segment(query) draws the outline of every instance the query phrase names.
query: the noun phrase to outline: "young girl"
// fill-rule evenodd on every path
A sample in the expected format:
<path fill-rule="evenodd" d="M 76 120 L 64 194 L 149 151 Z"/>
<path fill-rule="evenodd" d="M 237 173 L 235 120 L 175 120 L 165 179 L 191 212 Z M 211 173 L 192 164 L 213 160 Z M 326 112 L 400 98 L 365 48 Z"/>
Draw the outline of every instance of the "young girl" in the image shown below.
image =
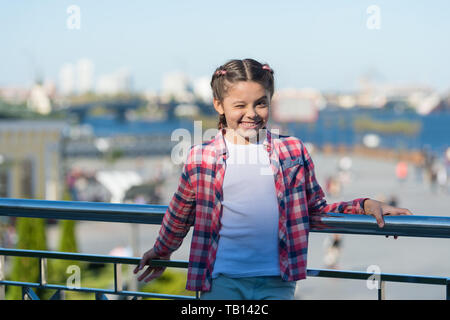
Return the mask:
<path fill-rule="evenodd" d="M 170 259 L 170 254 L 180 246 L 190 227 L 194 226 L 189 262 L 186 290 L 201 291 L 201 299 L 293 299 L 297 280 L 306 279 L 308 237 L 310 227 L 319 223 L 321 215 L 330 212 L 374 215 L 380 228 L 384 226 L 383 215 L 395 215 L 412 214 L 406 209 L 396 208 L 368 198 L 361 198 L 346 202 L 327 204 L 322 190 L 315 177 L 313 161 L 301 140 L 292 136 L 277 135 L 265 127 L 269 119 L 270 105 L 274 90 L 273 70 L 269 66 L 250 59 L 229 61 L 214 72 L 211 82 L 214 106 L 219 115 L 219 131 L 213 139 L 200 145 L 191 146 L 177 189 L 164 216 L 159 235 L 152 249 L 146 252 L 134 272 L 138 273 L 153 259 Z M 149 266 L 137 279 L 149 281 L 160 276 L 166 268 Z"/>

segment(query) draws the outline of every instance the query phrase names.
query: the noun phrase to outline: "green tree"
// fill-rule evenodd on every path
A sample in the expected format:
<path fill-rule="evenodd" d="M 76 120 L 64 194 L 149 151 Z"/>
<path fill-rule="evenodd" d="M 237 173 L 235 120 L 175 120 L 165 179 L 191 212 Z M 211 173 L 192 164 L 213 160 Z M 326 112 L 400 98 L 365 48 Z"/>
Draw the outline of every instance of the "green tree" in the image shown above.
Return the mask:
<path fill-rule="evenodd" d="M 17 249 L 38 250 L 47 250 L 45 228 L 46 223 L 44 219 L 36 218 L 17 218 L 16 223 L 16 227 L 18 238 Z M 30 282 L 39 282 L 39 259 L 35 258 L 30 258 L 14 257 L 13 266 L 11 273 L 11 280 L 15 281 Z M 22 291 L 21 287 L 13 286 L 9 286 L 7 292 L 7 299 L 17 300 L 22 298 Z M 43 292 L 42 290 L 38 290 L 36 295 L 40 296 Z"/>
<path fill-rule="evenodd" d="M 78 253 L 78 247 L 76 237 L 76 220 L 60 220 L 58 225 L 60 232 L 60 236 L 57 251 L 62 252 L 67 252 Z M 52 273 L 50 276 L 51 282 L 64 285 L 66 284 L 66 280 L 68 276 L 67 272 L 68 266 L 75 265 L 81 268 L 82 266 L 81 262 L 77 261 L 57 259 L 51 261 L 52 267 Z M 68 201 L 73 201 L 67 189 L 64 189 L 63 200 Z"/>
<path fill-rule="evenodd" d="M 72 220 L 62 220 L 59 222 L 60 236 L 59 243 L 57 251 L 62 252 L 71 252 L 75 253 L 78 252 L 76 237 L 75 233 L 76 221 Z M 52 272 L 50 278 L 53 283 L 61 284 L 65 285 L 68 276 L 67 271 L 69 266 L 75 265 L 81 268 L 82 264 L 78 261 L 66 260 L 61 259 L 52 260 Z"/>

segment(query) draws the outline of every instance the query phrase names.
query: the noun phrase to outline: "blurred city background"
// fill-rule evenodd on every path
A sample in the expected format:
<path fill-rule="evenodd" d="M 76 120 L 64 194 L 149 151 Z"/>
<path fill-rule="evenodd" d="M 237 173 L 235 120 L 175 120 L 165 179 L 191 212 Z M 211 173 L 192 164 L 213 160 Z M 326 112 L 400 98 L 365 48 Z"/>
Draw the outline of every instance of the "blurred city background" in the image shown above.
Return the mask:
<path fill-rule="evenodd" d="M 450 156 L 450 65 L 449 21 L 446 14 L 450 9 L 449 2 L 363 1 L 356 3 L 281 1 L 211 3 L 206 1 L 180 2 L 71 1 L 14 3 L 3 1 L 0 8 L 0 198 L 18 198 L 152 204 L 168 204 L 176 188 L 182 166 L 171 161 L 172 150 L 180 141 L 171 134 L 180 127 L 194 133 L 194 121 L 201 121 L 203 131 L 217 127 L 218 116 L 212 105 L 210 80 L 215 68 L 233 58 L 253 58 L 270 65 L 275 70 L 276 90 L 272 105 L 269 127 L 301 139 L 312 153 L 319 181 L 331 202 L 366 196 L 406 208 L 419 215 L 448 216 Z M 377 264 L 389 272 L 428 274 L 448 276 L 450 257 L 447 244 L 438 240 L 403 239 L 388 243 L 368 237 L 345 236 L 339 260 L 328 251 L 330 238 L 324 235 L 311 234 L 310 266 L 365 270 L 367 266 Z M 69 233 L 74 239 L 72 247 L 64 249 L 64 229 L 58 221 L 45 221 L 42 248 L 139 257 L 152 246 L 158 230 L 156 226 L 77 222 Z M 377 296 L 361 284 L 358 291 L 346 282 L 313 279 L 299 283 L 297 297 L 304 299 L 337 299 L 368 298 Z M 15 248 L 21 243 L 16 219 L 0 217 L 0 247 Z M 404 286 L 391 291 L 393 298 L 439 298 L 442 293 L 422 288 L 412 291 Z M 188 259 L 189 243 L 187 238 L 175 257 Z M 361 247 L 365 243 L 375 252 L 367 262 L 361 258 L 370 254 Z M 38 222 L 28 230 L 39 230 Z M 10 271 L 14 263 L 7 260 Z"/>

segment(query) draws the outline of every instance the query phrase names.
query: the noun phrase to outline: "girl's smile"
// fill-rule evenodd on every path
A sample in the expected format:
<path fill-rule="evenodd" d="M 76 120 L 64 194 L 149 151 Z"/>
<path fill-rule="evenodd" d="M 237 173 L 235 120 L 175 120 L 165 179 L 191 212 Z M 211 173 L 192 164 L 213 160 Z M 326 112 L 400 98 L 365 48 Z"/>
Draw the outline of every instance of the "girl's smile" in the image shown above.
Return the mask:
<path fill-rule="evenodd" d="M 259 121 L 255 123 L 256 122 L 247 122 L 243 121 L 241 122 L 240 123 L 241 127 L 243 127 L 245 129 L 254 129 L 258 127 L 258 126 L 261 122 Z"/>

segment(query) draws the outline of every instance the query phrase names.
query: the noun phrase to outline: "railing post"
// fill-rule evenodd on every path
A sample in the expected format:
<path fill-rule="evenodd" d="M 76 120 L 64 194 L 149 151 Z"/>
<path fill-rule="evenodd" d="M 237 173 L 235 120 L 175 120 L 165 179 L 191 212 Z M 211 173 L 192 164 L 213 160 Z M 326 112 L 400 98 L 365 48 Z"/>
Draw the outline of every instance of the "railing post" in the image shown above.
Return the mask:
<path fill-rule="evenodd" d="M 28 287 L 22 287 L 22 300 L 40 300 L 39 298 L 33 290 L 34 289 L 32 289 Z"/>
<path fill-rule="evenodd" d="M 50 300 L 64 300 L 64 294 L 61 290 L 57 290 L 51 297 Z"/>
<path fill-rule="evenodd" d="M 123 289 L 122 275 L 122 271 L 121 264 L 116 264 L 115 262 L 114 267 L 114 291 L 117 292 L 122 291 Z"/>
<path fill-rule="evenodd" d="M 5 279 L 5 256 L 0 256 L 0 281 L 6 280 Z M 0 300 L 5 300 L 5 285 L 0 285 Z"/>
<path fill-rule="evenodd" d="M 378 285 L 378 300 L 385 300 L 385 281 L 382 281 L 380 277 L 380 279 Z"/>
<path fill-rule="evenodd" d="M 105 294 L 97 292 L 95 294 L 95 300 L 108 300 Z"/>
<path fill-rule="evenodd" d="M 450 278 L 447 278 L 446 285 L 446 300 L 450 300 Z"/>
<path fill-rule="evenodd" d="M 47 259 L 45 258 L 39 258 L 39 281 L 40 285 L 46 285 L 47 283 Z"/>

